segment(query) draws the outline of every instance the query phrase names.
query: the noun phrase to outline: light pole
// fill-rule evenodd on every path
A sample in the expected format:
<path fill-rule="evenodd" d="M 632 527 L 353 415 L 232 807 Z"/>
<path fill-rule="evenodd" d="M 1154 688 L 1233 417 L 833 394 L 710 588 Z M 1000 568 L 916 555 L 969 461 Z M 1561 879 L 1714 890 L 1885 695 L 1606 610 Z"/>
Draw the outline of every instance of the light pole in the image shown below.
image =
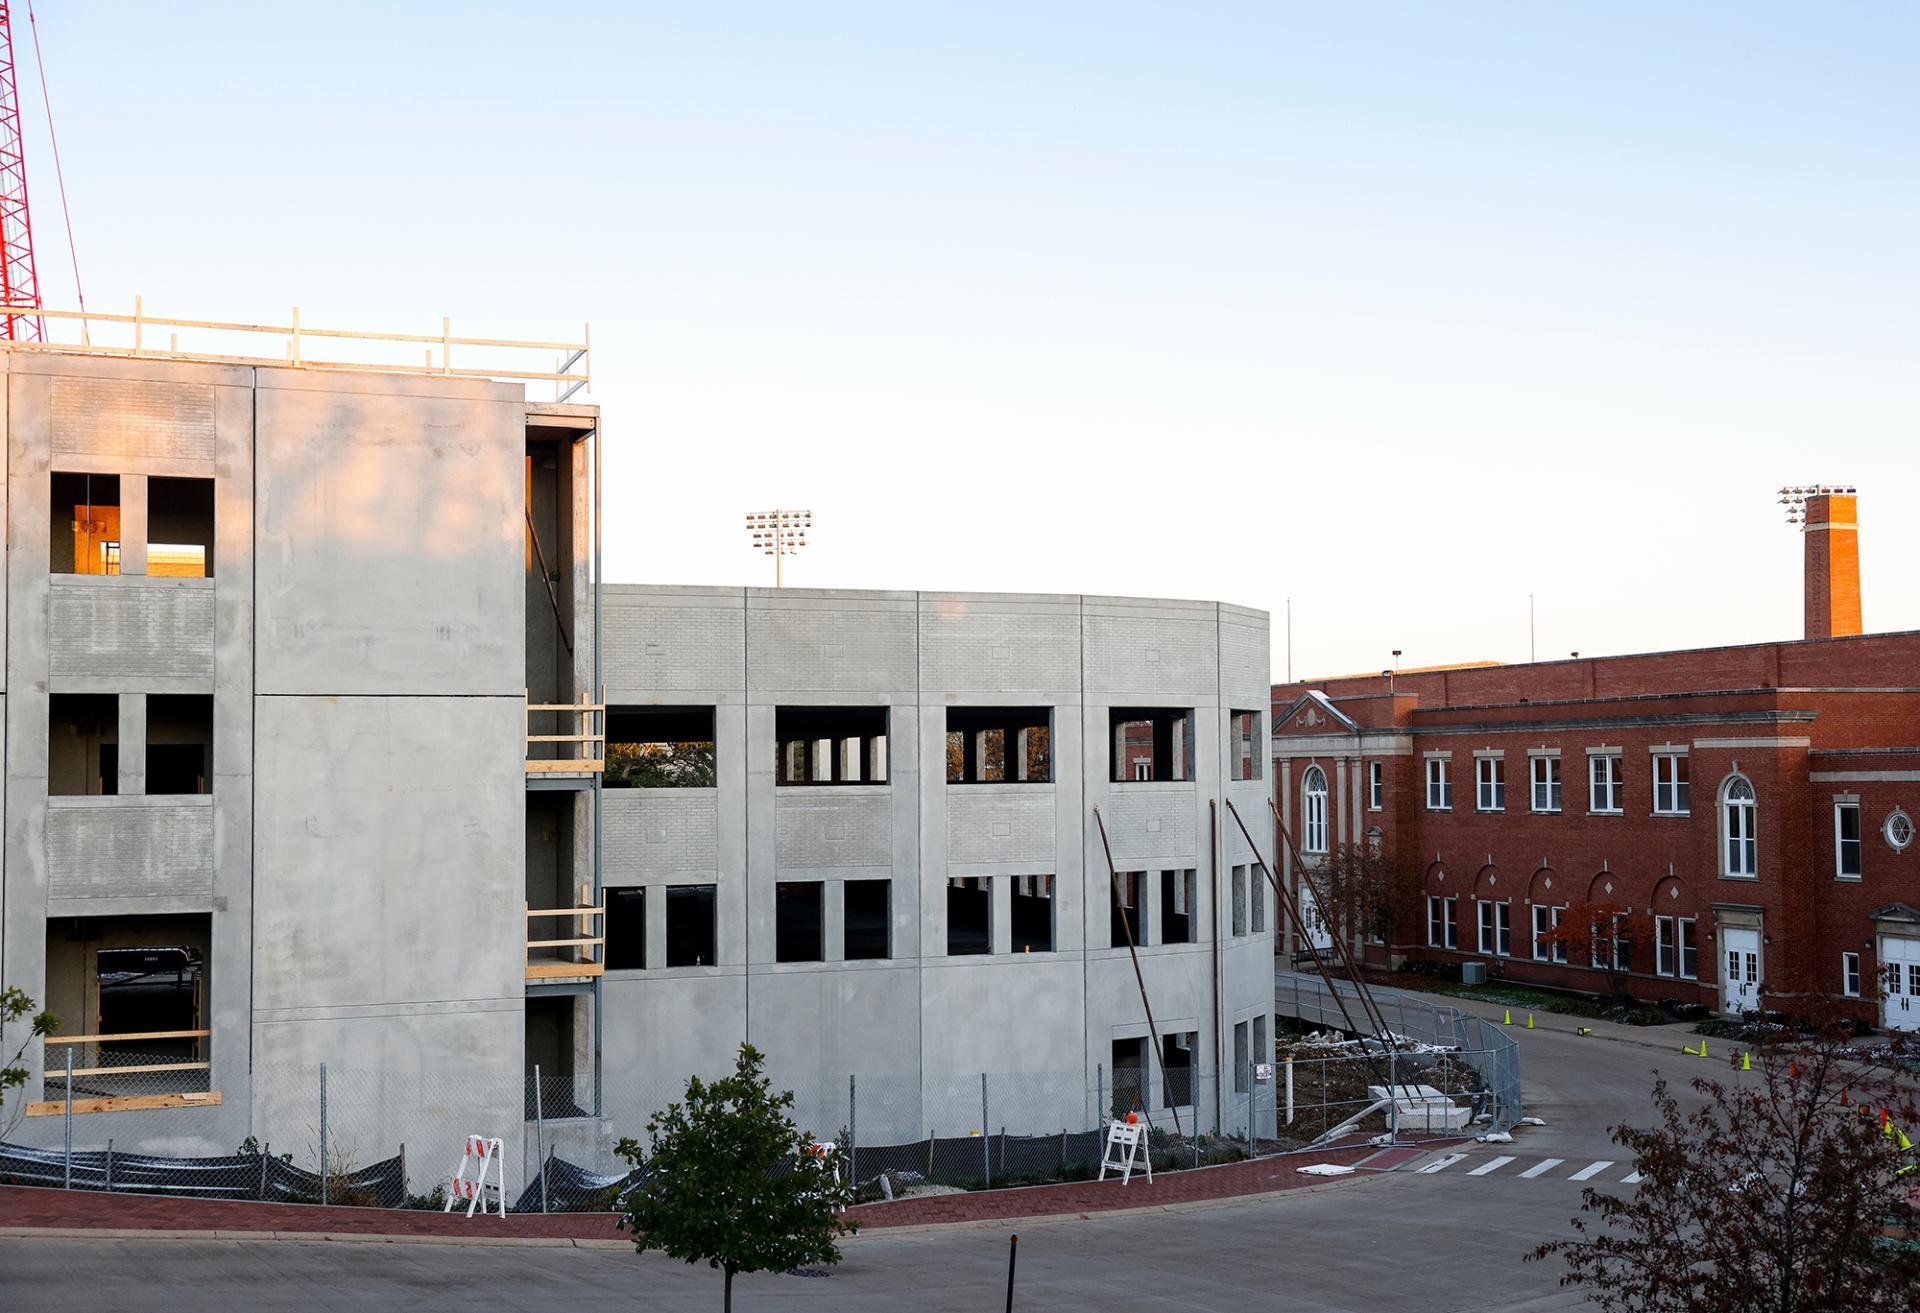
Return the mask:
<path fill-rule="evenodd" d="M 782 557 L 796 553 L 806 545 L 806 535 L 812 524 L 812 512 L 808 510 L 773 510 L 747 514 L 745 518 L 755 549 L 774 558 L 776 567 L 776 589 L 783 584 Z"/>
<path fill-rule="evenodd" d="M 1824 495 L 1853 495 L 1856 491 L 1853 486 L 1825 485 L 1788 485 L 1779 490 L 1778 503 L 1785 508 L 1786 523 L 1804 527 L 1806 514 L 1805 503 L 1809 497 Z"/>

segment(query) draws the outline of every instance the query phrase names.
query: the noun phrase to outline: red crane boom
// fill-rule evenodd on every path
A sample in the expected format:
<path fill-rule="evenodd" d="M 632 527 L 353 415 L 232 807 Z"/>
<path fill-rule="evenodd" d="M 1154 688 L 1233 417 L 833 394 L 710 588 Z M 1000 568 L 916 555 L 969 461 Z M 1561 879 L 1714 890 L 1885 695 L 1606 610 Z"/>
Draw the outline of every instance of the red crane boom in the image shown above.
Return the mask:
<path fill-rule="evenodd" d="M 5 0 L 0 0 L 0 305 L 41 307 L 34 254 L 11 26 L 11 5 Z M 6 314 L 0 322 L 0 331 L 8 340 L 43 341 L 44 323 L 38 316 Z"/>

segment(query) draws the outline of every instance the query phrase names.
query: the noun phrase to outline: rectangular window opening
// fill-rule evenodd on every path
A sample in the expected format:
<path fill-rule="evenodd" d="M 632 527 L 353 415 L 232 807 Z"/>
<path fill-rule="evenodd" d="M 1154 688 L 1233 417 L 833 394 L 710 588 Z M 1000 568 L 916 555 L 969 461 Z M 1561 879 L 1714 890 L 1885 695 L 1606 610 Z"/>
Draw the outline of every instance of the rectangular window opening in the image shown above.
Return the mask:
<path fill-rule="evenodd" d="M 1558 813 L 1562 808 L 1562 790 L 1560 761 L 1558 757 L 1538 756 L 1531 759 L 1532 811 L 1539 813 Z"/>
<path fill-rule="evenodd" d="M 888 777 L 888 709 L 884 707 L 805 707 L 776 707 L 777 785 L 835 785 L 887 783 Z"/>
<path fill-rule="evenodd" d="M 1598 754 L 1589 756 L 1590 794 L 1590 812 L 1613 813 L 1622 811 L 1624 800 L 1622 757 L 1616 754 Z"/>
<path fill-rule="evenodd" d="M 1842 878 L 1858 878 L 1862 871 L 1861 810 L 1857 803 L 1836 803 L 1835 810 L 1836 874 Z"/>
<path fill-rule="evenodd" d="M 1482 757 L 1476 759 L 1476 778 L 1477 786 L 1476 809 L 1485 812 L 1504 811 L 1504 760 L 1497 757 Z"/>
<path fill-rule="evenodd" d="M 818 962 L 824 959 L 824 883 L 819 881 L 789 881 L 775 883 L 776 918 L 776 962 Z"/>
<path fill-rule="evenodd" d="M 890 958 L 890 932 L 891 920 L 890 893 L 891 881 L 886 879 L 848 880 L 843 885 L 843 907 L 844 929 L 843 952 L 845 960 L 884 960 Z"/>
<path fill-rule="evenodd" d="M 1012 876 L 1011 905 L 1012 952 L 1019 953 L 1050 952 L 1054 949 L 1054 877 L 1051 873 Z"/>
<path fill-rule="evenodd" d="M 1143 1111 L 1145 1056 L 1145 1037 L 1112 1040 L 1110 1056 L 1112 1079 L 1112 1115 L 1117 1118 L 1123 1118 L 1130 1112 Z"/>
<path fill-rule="evenodd" d="M 1050 707 L 951 707 L 947 709 L 946 734 L 947 780 L 950 784 L 987 783 L 1047 783 L 1051 781 Z"/>
<path fill-rule="evenodd" d="M 1426 763 L 1426 804 L 1428 810 L 1437 811 L 1451 810 L 1451 791 L 1447 760 L 1443 758 L 1427 758 Z"/>
<path fill-rule="evenodd" d="M 1234 1093 L 1244 1095 L 1249 1091 L 1251 1056 L 1249 1021 L 1236 1022 L 1233 1031 L 1233 1053 L 1234 1071 L 1232 1088 Z"/>
<path fill-rule="evenodd" d="M 1383 809 L 1383 763 L 1371 760 L 1368 764 L 1368 810 L 1378 811 Z"/>
<path fill-rule="evenodd" d="M 1196 871 L 1188 870 L 1163 870 L 1161 890 L 1161 944 L 1179 944 L 1197 942 L 1196 906 L 1197 890 Z"/>
<path fill-rule="evenodd" d="M 1236 781 L 1249 781 L 1261 779 L 1264 750 L 1260 734 L 1261 714 L 1257 711 L 1234 710 L 1229 713 L 1229 742 L 1231 778 Z"/>
<path fill-rule="evenodd" d="M 1231 934 L 1235 937 L 1247 935 L 1248 928 L 1248 866 L 1237 865 L 1232 868 L 1232 885 Z"/>
<path fill-rule="evenodd" d="M 1193 777 L 1193 712 L 1189 709 L 1141 708 L 1110 708 L 1110 779 L 1114 781 L 1190 781 Z"/>
<path fill-rule="evenodd" d="M 666 967 L 710 966 L 716 962 L 716 885 L 701 885 L 671 886 L 666 887 Z"/>
<path fill-rule="evenodd" d="M 213 744 L 213 697 L 205 694 L 154 694 L 147 696 L 146 792 L 151 795 L 207 794 L 211 791 Z"/>
<path fill-rule="evenodd" d="M 1181 1032 L 1162 1036 L 1163 1085 L 1162 1102 L 1164 1107 L 1170 1108 L 1191 1106 L 1194 1102 L 1194 1057 L 1197 1046 L 1197 1032 Z"/>
<path fill-rule="evenodd" d="M 207 478 L 152 477 L 148 481 L 148 525 L 147 574 L 152 577 L 211 578 L 214 573 L 214 529 L 215 513 L 214 480 Z"/>
<path fill-rule="evenodd" d="M 607 970 L 640 970 L 646 968 L 646 887 L 607 887 L 603 890 L 606 910 L 606 926 L 605 965 Z M 568 923 L 544 920 L 539 924 L 548 925 Z"/>
<path fill-rule="evenodd" d="M 1267 929 L 1267 914 L 1268 882 L 1265 874 L 1258 865 L 1248 866 L 1249 892 L 1249 929 L 1251 934 L 1263 934 Z"/>
<path fill-rule="evenodd" d="M 1146 872 L 1121 872 L 1113 883 L 1113 902 L 1110 919 L 1110 948 L 1126 948 L 1129 942 L 1129 933 L 1135 946 L 1147 944 L 1147 929 L 1144 918 Z"/>
<path fill-rule="evenodd" d="M 121 538 L 120 476 L 116 475 L 55 472 L 50 475 L 51 506 L 49 571 L 56 574 L 116 575 L 120 574 Z"/>
<path fill-rule="evenodd" d="M 1690 813 L 1690 765 L 1687 753 L 1655 753 L 1652 758 L 1654 795 L 1653 808 L 1656 815 L 1685 815 Z"/>
<path fill-rule="evenodd" d="M 606 788 L 679 788 L 714 787 L 716 783 L 715 709 L 711 706 L 611 706 L 607 710 L 605 766 L 601 784 Z"/>
<path fill-rule="evenodd" d="M 951 877 L 947 885 L 947 955 L 988 955 L 991 951 L 992 877 Z"/>
<path fill-rule="evenodd" d="M 1847 952 L 1842 954 L 1842 993 L 1848 997 L 1859 997 L 1861 992 L 1861 977 L 1860 954 L 1856 952 Z"/>
<path fill-rule="evenodd" d="M 105 796 L 118 794 L 118 695 L 57 693 L 49 695 L 48 795 L 53 796 Z"/>

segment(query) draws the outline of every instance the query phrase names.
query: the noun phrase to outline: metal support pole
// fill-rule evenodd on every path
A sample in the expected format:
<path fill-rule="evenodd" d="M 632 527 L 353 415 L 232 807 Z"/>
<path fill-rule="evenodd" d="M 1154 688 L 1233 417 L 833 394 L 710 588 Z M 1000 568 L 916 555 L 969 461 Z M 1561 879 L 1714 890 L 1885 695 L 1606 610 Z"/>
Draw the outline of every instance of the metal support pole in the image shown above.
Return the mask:
<path fill-rule="evenodd" d="M 1399 1097 L 1399 1088 L 1397 1080 L 1397 1041 L 1388 1050 L 1389 1073 L 1388 1096 L 1389 1143 L 1399 1145 L 1397 1117 Z"/>
<path fill-rule="evenodd" d="M 857 1102 L 856 1077 L 850 1073 L 849 1078 L 849 1109 L 847 1154 L 849 1179 L 857 1185 Z"/>
<path fill-rule="evenodd" d="M 72 1166 L 73 1071 L 73 1046 L 68 1044 L 65 1048 L 66 1057 L 65 1100 L 63 1116 L 64 1128 L 64 1179 L 63 1188 L 71 1190 Z"/>
<path fill-rule="evenodd" d="M 1285 1106 L 1286 1116 L 1286 1124 L 1291 1126 L 1295 1118 L 1293 1058 L 1289 1055 L 1285 1062 L 1285 1068 L 1286 1102 Z"/>
<path fill-rule="evenodd" d="M 1017 1260 L 1017 1247 L 1018 1237 L 1016 1233 L 1010 1236 L 1009 1260 L 1007 1293 L 1005 1307 L 1006 1313 L 1012 1313 L 1015 1272 Z"/>
<path fill-rule="evenodd" d="M 109 1137 L 107 1144 L 105 1166 L 105 1179 L 104 1188 L 110 1192 L 113 1188 L 113 1138 Z"/>
<path fill-rule="evenodd" d="M 1250 1050 L 1246 1070 L 1246 1077 L 1248 1088 L 1247 1146 L 1249 1155 L 1254 1152 L 1255 1140 L 1255 1068 L 1254 1055 Z"/>
<path fill-rule="evenodd" d="M 991 1188 L 991 1133 L 988 1106 L 988 1081 L 987 1074 L 983 1072 L 981 1076 L 981 1087 L 983 1155 L 984 1180 L 986 1187 Z"/>
<path fill-rule="evenodd" d="M 321 1183 L 321 1202 L 324 1207 L 329 1201 L 328 1162 L 327 1075 L 326 1063 L 320 1063 L 319 1068 L 319 1163 Z"/>
<path fill-rule="evenodd" d="M 544 1215 L 548 1211 L 547 1184 L 545 1165 L 543 1106 L 544 1102 L 540 1064 L 535 1064 L 533 1074 L 536 1111 L 536 1160 L 539 1172 L 541 1211 Z"/>
<path fill-rule="evenodd" d="M 1105 1096 L 1103 1064 L 1096 1063 L 1096 1102 L 1094 1124 L 1095 1128 L 1103 1128 L 1109 1117 Z"/>

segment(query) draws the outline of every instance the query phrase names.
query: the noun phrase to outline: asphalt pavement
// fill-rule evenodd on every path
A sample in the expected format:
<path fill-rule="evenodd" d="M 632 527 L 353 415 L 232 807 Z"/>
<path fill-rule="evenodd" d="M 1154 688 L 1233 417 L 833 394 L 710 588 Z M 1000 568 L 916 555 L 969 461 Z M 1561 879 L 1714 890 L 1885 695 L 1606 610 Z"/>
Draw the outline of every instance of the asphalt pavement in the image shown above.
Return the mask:
<path fill-rule="evenodd" d="M 1516 1027 L 1527 1110 L 1548 1124 L 1518 1131 L 1512 1144 L 1466 1146 L 1433 1152 L 1389 1174 L 1337 1180 L 1308 1191 L 1132 1212 L 868 1233 L 845 1242 L 843 1264 L 818 1275 L 741 1277 L 735 1283 L 740 1310 L 998 1310 L 1004 1306 L 1009 1235 L 1020 1234 L 1015 1309 L 1274 1310 L 1278 1313 L 1532 1313 L 1586 1307 L 1579 1292 L 1559 1289 L 1555 1267 L 1520 1261 L 1538 1241 L 1566 1234 L 1584 1187 L 1630 1191 L 1631 1166 L 1605 1133 L 1614 1122 L 1648 1120 L 1654 1068 L 1676 1078 L 1728 1069 L 1720 1050 L 1706 1063 L 1679 1051 L 1695 1039 L 1686 1026 L 1644 1029 L 1595 1024 L 1592 1037 L 1574 1033 L 1583 1022 L 1536 1013 L 1534 1030 Z M 435 1306 L 479 1310 L 564 1306 L 572 1312 L 719 1307 L 719 1274 L 658 1257 L 610 1249 L 203 1239 L 141 1240 L 102 1238 L 0 1238 L 0 1308 L 7 1313 L 132 1306 L 149 1313 L 251 1313 L 255 1310 L 379 1310 Z M 1500 1011 L 1469 1003 L 1463 1007 L 1497 1017 Z"/>

